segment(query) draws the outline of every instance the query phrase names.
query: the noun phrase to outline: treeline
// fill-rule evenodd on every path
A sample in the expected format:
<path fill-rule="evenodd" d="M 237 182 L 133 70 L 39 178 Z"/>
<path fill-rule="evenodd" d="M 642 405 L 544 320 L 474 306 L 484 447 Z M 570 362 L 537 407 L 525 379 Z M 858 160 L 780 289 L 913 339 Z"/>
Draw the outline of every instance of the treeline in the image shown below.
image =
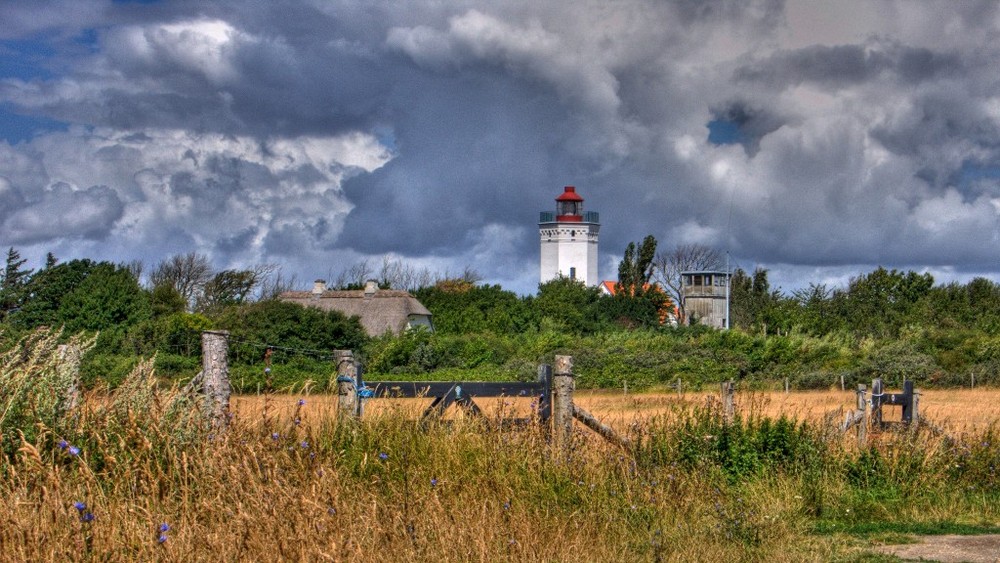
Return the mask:
<path fill-rule="evenodd" d="M 12 339 L 41 326 L 64 327 L 66 334 L 99 332 L 99 342 L 84 361 L 84 375 L 89 383 L 116 383 L 141 358 L 155 355 L 159 375 L 183 381 L 199 370 L 200 332 L 210 329 L 230 330 L 233 380 L 243 390 L 326 384 L 331 374 L 330 350 L 356 349 L 370 377 L 406 377 L 430 379 L 531 379 L 538 363 L 564 353 L 574 355 L 581 386 L 646 386 L 681 381 L 687 387 L 733 378 L 768 386 L 788 378 L 797 388 L 818 388 L 864 381 L 879 375 L 896 385 L 904 376 L 929 386 L 1000 382 L 1000 285 L 983 278 L 937 286 L 931 275 L 880 268 L 852 279 L 845 288 L 816 285 L 787 294 L 770 286 L 766 270 L 734 272 L 731 288 L 732 331 L 720 331 L 698 326 L 672 326 L 663 311 L 684 308 L 677 293 L 656 283 L 667 276 L 654 259 L 655 239 L 649 238 L 625 250 L 615 297 L 563 277 L 540 285 L 535 295 L 521 296 L 495 285 L 480 284 L 476 273 L 468 269 L 457 277 L 421 275 L 421 286 L 408 288 L 433 313 L 434 333 L 417 331 L 399 336 L 366 336 L 357 319 L 277 301 L 280 291 L 299 288 L 272 267 L 215 271 L 204 256 L 189 254 L 166 258 L 144 276 L 142 264 L 116 264 L 83 259 L 60 262 L 51 256 L 36 272 L 11 247 L 0 284 L 0 338 Z M 403 267 L 384 264 L 380 271 L 354 265 L 338 278 L 344 287 L 356 287 L 360 276 L 378 275 L 381 287 L 408 285 L 417 279 Z M 393 271 L 407 273 L 406 279 L 392 277 Z"/>

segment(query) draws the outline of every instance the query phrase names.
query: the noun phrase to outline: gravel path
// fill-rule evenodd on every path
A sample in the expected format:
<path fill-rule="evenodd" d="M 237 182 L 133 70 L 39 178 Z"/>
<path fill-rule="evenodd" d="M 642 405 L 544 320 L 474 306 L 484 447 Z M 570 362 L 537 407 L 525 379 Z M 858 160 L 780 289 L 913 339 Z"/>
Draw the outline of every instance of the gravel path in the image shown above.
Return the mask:
<path fill-rule="evenodd" d="M 1000 563 L 1000 533 L 990 535 L 954 535 L 924 536 L 919 543 L 881 546 L 877 548 L 878 552 L 894 555 L 905 560 L 924 561 L 934 561 L 942 563 Z"/>

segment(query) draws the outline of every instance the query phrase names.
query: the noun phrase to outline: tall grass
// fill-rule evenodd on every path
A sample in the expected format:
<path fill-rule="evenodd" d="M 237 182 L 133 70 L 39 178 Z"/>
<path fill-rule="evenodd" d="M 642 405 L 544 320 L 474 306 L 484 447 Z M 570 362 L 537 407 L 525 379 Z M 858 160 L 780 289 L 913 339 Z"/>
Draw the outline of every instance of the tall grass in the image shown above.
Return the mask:
<path fill-rule="evenodd" d="M 175 389 L 157 388 L 151 361 L 141 362 L 115 391 L 93 390 L 76 410 L 58 409 L 60 363 L 56 354 L 57 333 L 35 333 L 1 355 L 0 403 L 9 411 L 0 424 L 7 448 L 0 457 L 0 558 L 11 560 L 143 560 L 578 561 L 804 561 L 859 560 L 872 534 L 963 525 L 975 531 L 997 524 L 995 468 L 1000 452 L 993 432 L 945 440 L 923 433 L 877 438 L 861 451 L 816 425 L 749 416 L 726 423 L 712 407 L 686 409 L 633 426 L 633 448 L 625 452 L 581 431 L 568 452 L 552 451 L 542 426 L 512 431 L 471 418 L 422 425 L 403 411 L 387 410 L 351 423 L 339 422 L 307 396 L 279 417 L 278 397 L 263 397 L 260 410 L 237 413 L 225 434 L 208 434 L 193 398 Z"/>

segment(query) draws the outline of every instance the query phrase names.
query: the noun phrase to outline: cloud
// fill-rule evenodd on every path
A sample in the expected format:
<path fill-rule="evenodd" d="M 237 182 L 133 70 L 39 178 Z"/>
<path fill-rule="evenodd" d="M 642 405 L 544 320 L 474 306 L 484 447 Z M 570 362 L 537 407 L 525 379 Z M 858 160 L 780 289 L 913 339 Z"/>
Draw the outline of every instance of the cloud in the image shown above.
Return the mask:
<path fill-rule="evenodd" d="M 343 262 L 390 254 L 414 264 L 459 272 L 469 265 L 521 292 L 534 291 L 537 272 L 537 212 L 551 210 L 562 185 L 574 184 L 602 219 L 601 274 L 611 278 L 625 245 L 653 233 L 663 249 L 685 241 L 717 245 L 739 262 L 773 267 L 788 278 L 835 280 L 878 264 L 957 274 L 995 270 L 991 243 L 1000 231 L 1000 99 L 994 61 L 999 57 L 998 9 L 993 2 L 896 3 L 707 0 L 596 2 L 241 3 L 222 1 L 141 6 L 47 2 L 34 7 L 0 6 L 8 50 L 24 67 L 0 74 L 1 108 L 70 125 L 17 144 L 0 144 L 0 240 L 73 254 L 158 258 L 173 252 L 206 251 L 222 266 L 274 260 L 310 280 Z M 736 145 L 710 141 L 711 125 L 726 124 Z M 86 212 L 73 216 L 66 201 Z M 59 229 L 41 218 L 58 217 Z"/>

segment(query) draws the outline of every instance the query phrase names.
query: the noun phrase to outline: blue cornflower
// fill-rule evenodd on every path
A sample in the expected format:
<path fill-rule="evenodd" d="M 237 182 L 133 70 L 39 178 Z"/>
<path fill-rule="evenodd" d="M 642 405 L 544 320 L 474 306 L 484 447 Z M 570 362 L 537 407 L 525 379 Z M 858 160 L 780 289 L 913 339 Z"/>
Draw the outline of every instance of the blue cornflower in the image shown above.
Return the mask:
<path fill-rule="evenodd" d="M 298 406 L 304 406 L 306 403 L 305 399 L 301 399 L 301 397 L 298 401 Z"/>
<path fill-rule="evenodd" d="M 166 534 L 165 533 L 161 533 L 157 539 L 158 544 L 162 544 L 166 542 L 168 538 Z"/>
<path fill-rule="evenodd" d="M 171 529 L 168 523 L 161 523 L 158 529 L 162 533 L 168 532 Z"/>
<path fill-rule="evenodd" d="M 272 441 L 273 440 L 277 441 L 280 437 L 280 434 L 276 432 L 275 432 L 271 434 Z"/>
<path fill-rule="evenodd" d="M 511 506 L 511 503 L 508 499 L 508 501 L 504 502 L 503 507 L 504 510 L 509 510 Z"/>
<path fill-rule="evenodd" d="M 329 507 L 327 511 L 329 515 L 331 515 L 332 516 L 337 514 L 337 511 L 335 507 Z"/>
<path fill-rule="evenodd" d="M 431 486 L 434 487 L 437 485 L 438 481 L 436 478 L 432 478 L 430 481 Z"/>
<path fill-rule="evenodd" d="M 93 521 L 95 517 L 94 514 L 90 512 L 85 512 L 87 513 L 82 514 L 80 518 L 81 522 L 85 522 L 85 523 Z"/>
<path fill-rule="evenodd" d="M 296 425 L 300 425 L 301 421 L 301 419 L 299 418 L 295 418 L 294 420 L 294 424 Z"/>
<path fill-rule="evenodd" d="M 380 460 L 382 460 L 384 461 L 388 459 L 388 454 L 384 452 L 380 452 L 378 456 L 379 456 Z"/>
<path fill-rule="evenodd" d="M 77 510 L 82 512 L 82 511 L 86 509 L 86 505 L 85 503 L 80 501 L 76 501 L 73 505 Z"/>
<path fill-rule="evenodd" d="M 65 440 L 60 440 L 57 445 L 59 449 L 65 450 L 68 446 L 69 448 L 69 443 Z"/>
<path fill-rule="evenodd" d="M 309 442 L 307 441 L 302 441 L 301 444 L 300 444 L 303 449 L 308 449 L 309 447 Z"/>
<path fill-rule="evenodd" d="M 79 455 L 81 450 L 78 447 L 74 446 L 69 446 L 68 451 L 69 455 L 75 456 Z"/>

